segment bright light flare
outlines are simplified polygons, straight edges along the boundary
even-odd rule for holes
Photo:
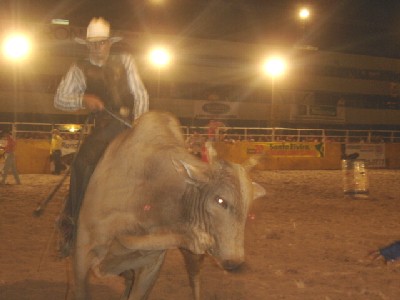
[[[286,69],[286,63],[284,59],[279,57],[271,57],[265,61],[264,66],[263,64],[263,69],[265,73],[272,77],[277,77],[283,75]]]
[[[15,34],[17,35],[13,35],[6,38],[3,44],[3,52],[6,57],[15,60],[23,59],[29,56],[31,49],[31,43],[28,37],[24,35],[20,34]]]
[[[165,2],[165,0],[150,0],[151,3],[155,5],[163,5]]]
[[[71,133],[73,133],[77,132],[82,129],[82,126],[81,126],[77,124],[67,124],[63,125],[60,125],[59,128],[60,130],[67,131]]]
[[[298,15],[301,20],[305,20],[309,19],[310,15],[310,10],[307,8],[302,8],[299,10],[299,14]]]
[[[72,125],[69,129],[69,132],[74,133],[79,130],[73,126]]]
[[[163,48],[154,48],[150,53],[150,61],[155,65],[159,67],[163,67],[169,64],[170,60],[170,56],[169,51]]]

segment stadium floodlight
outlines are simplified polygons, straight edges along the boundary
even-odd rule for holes
[[[300,19],[300,20],[305,21],[309,19],[310,17],[310,13],[311,15],[310,9],[306,7],[303,7],[299,9],[298,15]]]
[[[23,34],[17,33],[15,33],[10,35],[4,40],[3,45],[3,54],[9,59],[17,61],[20,60],[24,59],[28,57],[31,51],[32,46],[29,37]]]
[[[159,47],[158,47],[151,50],[150,55],[150,60],[152,63],[153,64],[159,68],[162,68],[169,64],[171,59],[169,51],[167,49]]]
[[[282,75],[283,75],[286,69],[286,64],[285,60],[281,57],[277,56],[274,56],[269,58],[264,62],[263,66],[264,72],[273,78],[273,79]]]

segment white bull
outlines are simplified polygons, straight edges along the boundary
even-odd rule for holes
[[[124,275],[126,279],[126,289],[122,298],[129,300],[147,299],[151,289],[157,278],[167,249],[179,248],[183,254],[195,300],[200,298],[199,275],[201,263],[205,254],[211,254],[225,270],[233,270],[244,261],[244,229],[250,203],[255,196],[253,185],[242,166],[212,159],[210,164],[201,161],[186,150],[179,122],[170,113],[148,112],[140,117],[134,128],[121,134],[111,143],[97,167],[89,183],[80,213],[76,245],[74,256],[74,268],[76,284],[75,296],[77,300],[88,299],[87,284],[89,269],[100,275]]]

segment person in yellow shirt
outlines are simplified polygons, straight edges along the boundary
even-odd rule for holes
[[[59,175],[64,168],[63,164],[61,160],[62,152],[62,144],[63,140],[58,129],[54,129],[52,132],[51,146],[50,151],[50,155],[52,160],[54,164],[54,170],[53,174]]]

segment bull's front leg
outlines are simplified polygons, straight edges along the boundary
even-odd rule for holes
[[[112,244],[118,246],[122,252],[134,251],[165,250],[170,249],[185,248],[196,254],[204,254],[211,246],[214,242],[213,238],[207,233],[201,230],[194,230],[196,231],[181,233],[153,233],[145,235],[140,235],[140,236],[125,234],[118,236],[116,240]],[[114,253],[119,250],[115,250]]]
[[[131,292],[133,285],[135,277],[134,270],[127,270],[120,274],[120,276],[124,278],[125,288],[124,292],[120,299],[121,300],[127,300]]]
[[[151,290],[155,283],[158,277],[162,264],[164,260],[166,251],[154,251],[146,255],[142,258],[145,262],[141,268],[135,269],[135,277],[132,289],[128,298],[128,300],[145,300],[149,297]]]
[[[125,280],[125,290],[120,300],[143,300],[147,299],[154,284],[157,278],[165,256],[166,251],[134,251],[136,252],[122,254],[122,250],[117,253],[119,254],[113,253],[114,254],[109,253],[98,266],[98,271],[99,275],[104,275],[108,274],[121,275]]]
[[[187,270],[189,279],[190,285],[192,289],[193,296],[195,300],[200,300],[200,273],[202,264],[204,260],[205,256],[204,254],[195,254],[185,249],[181,248],[180,249],[180,250],[184,258],[186,270]]]

